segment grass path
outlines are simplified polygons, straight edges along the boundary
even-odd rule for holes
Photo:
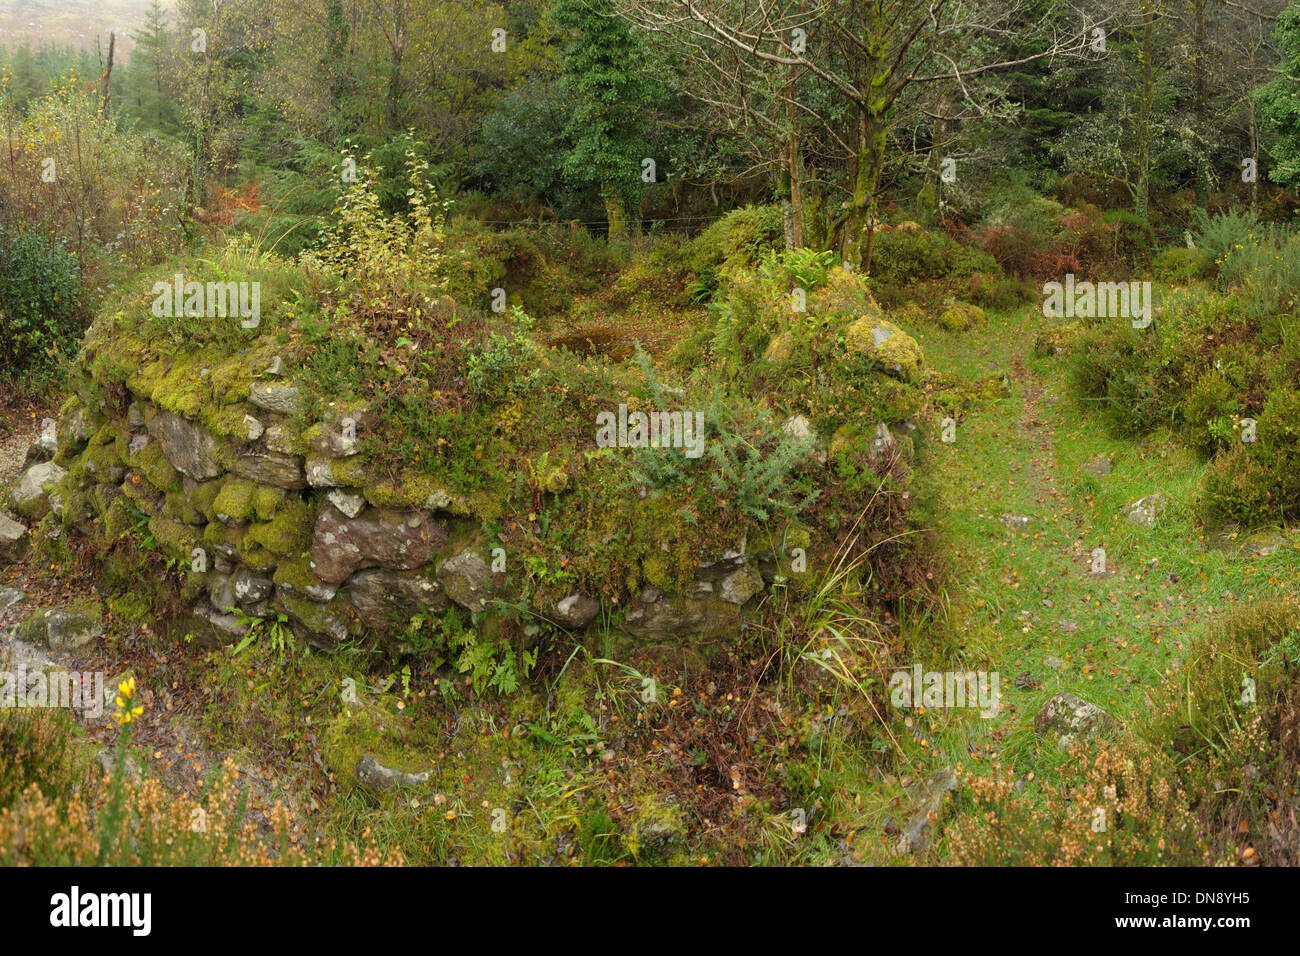
[[[930,367],[946,379],[978,380],[1002,372],[1011,379],[1011,394],[958,415],[955,443],[937,445],[934,480],[947,507],[938,525],[949,561],[950,635],[931,633],[919,622],[911,640],[924,669],[998,672],[1001,709],[987,720],[973,710],[914,712],[911,753],[917,768],[973,766],[996,754],[1023,776],[1065,758],[1034,740],[1032,718],[1045,699],[1063,689],[1099,705],[1127,724],[1136,724],[1164,676],[1174,672],[1187,645],[1225,611],[1268,592],[1294,592],[1300,569],[1297,536],[1281,530],[1209,547],[1192,519],[1191,504],[1203,463],[1166,433],[1133,440],[1109,433],[1095,409],[1084,409],[1067,393],[1063,357],[1035,358],[1032,347],[1042,317],[1032,306],[1008,315],[991,314],[987,328],[953,335],[933,327],[915,330]],[[1156,491],[1169,499],[1153,528],[1134,527],[1119,514],[1123,506]],[[1111,471],[1097,477],[1084,468],[1103,454],[1110,457]],[[1093,573],[1093,553],[1105,549],[1105,573]],[[1006,515],[1029,519],[1022,527]]]

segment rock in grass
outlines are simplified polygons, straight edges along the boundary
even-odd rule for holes
[[[1063,691],[1048,699],[1039,710],[1034,721],[1034,728],[1037,735],[1055,739],[1058,746],[1064,747],[1076,738],[1088,739],[1115,729],[1118,725],[1114,717],[1098,706]]]
[[[1088,475],[1094,477],[1101,477],[1110,473],[1112,469],[1112,464],[1109,455],[1102,454],[1095,457],[1087,462],[1083,467],[1083,471]]]
[[[357,779],[363,784],[376,789],[384,790],[413,787],[423,785],[431,777],[429,772],[414,774],[402,772],[385,766],[372,756],[364,755],[358,761],[356,768]]]
[[[597,599],[586,594],[578,592],[570,595],[557,602],[550,611],[549,617],[562,626],[572,629],[583,628],[598,615],[601,605]]]
[[[1163,494],[1154,493],[1124,507],[1120,513],[1132,524],[1141,527],[1150,528],[1154,527],[1157,517],[1164,511],[1167,504],[1167,499]]]
[[[845,346],[850,352],[862,354],[872,359],[892,375],[906,381],[913,381],[919,373],[923,358],[922,350],[917,341],[889,320],[868,316],[864,316],[847,327],[844,336]]]
[[[959,785],[955,774],[950,768],[942,768],[932,772],[905,788],[916,810],[899,840],[899,851],[905,853],[917,853],[924,849],[941,817],[946,794],[957,791]]]

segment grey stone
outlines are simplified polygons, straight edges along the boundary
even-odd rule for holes
[[[30,543],[26,526],[0,512],[0,565],[15,563],[23,557]]]
[[[791,437],[815,442],[816,434],[809,421],[804,415],[793,415],[782,426],[783,433]]]
[[[353,456],[361,450],[360,440],[358,436],[355,416],[342,416],[336,421],[322,422],[315,431],[310,439],[310,447],[315,453],[328,458],[339,458]],[[346,420],[352,423],[351,429],[344,429],[343,424]]]
[[[357,779],[364,785],[383,790],[415,787],[425,784],[430,778],[430,771],[416,774],[403,772],[386,767],[371,755],[364,755],[358,761],[356,768]]]
[[[57,440],[54,434],[44,433],[28,447],[24,463],[24,469],[36,464],[49,461],[53,458],[57,450]]]
[[[1112,470],[1112,464],[1109,456],[1103,454],[1095,457],[1083,466],[1084,473],[1094,477],[1101,477],[1109,474]]]
[[[719,592],[721,599],[733,604],[741,605],[764,590],[765,585],[761,573],[754,567],[746,565],[739,568],[722,580]]]
[[[250,388],[249,400],[255,405],[266,410],[282,414],[291,415],[298,414],[302,409],[301,395],[296,387],[279,383],[254,383]]]
[[[301,489],[307,487],[301,459],[297,457],[271,452],[248,451],[237,455],[232,470],[244,478],[259,483],[286,489]]]
[[[340,490],[332,490],[325,495],[328,501],[348,518],[355,518],[364,510],[366,503],[364,496],[358,493],[351,493]]]
[[[39,518],[48,510],[48,496],[50,492],[66,474],[66,470],[51,461],[31,465],[21,476],[10,493],[9,502],[15,512],[24,517]]]
[[[1124,507],[1121,512],[1128,522],[1137,526],[1149,528],[1154,527],[1157,518],[1164,510],[1167,504],[1167,499],[1162,493],[1154,493]]]
[[[1053,696],[1044,703],[1035,717],[1034,728],[1038,735],[1055,739],[1058,746],[1065,746],[1077,738],[1087,739],[1112,730],[1117,726],[1116,720],[1108,713],[1096,705],[1063,691]]]
[[[197,481],[205,481],[219,476],[223,470],[217,459],[217,443],[213,436],[205,429],[169,412],[160,412],[148,424],[149,433],[160,445],[169,463],[183,474]]]
[[[462,607],[472,612],[481,611],[486,605],[486,600],[491,591],[492,578],[490,569],[484,558],[475,549],[467,548],[454,556],[442,562],[437,569],[438,578],[449,598]]]
[[[0,612],[26,599],[22,591],[12,588],[4,587],[0,589]]]
[[[19,623],[15,632],[18,639],[30,644],[45,644],[55,651],[68,652],[82,648],[103,635],[103,608],[98,602],[88,599],[77,599],[63,607],[37,610]]]
[[[950,768],[941,768],[930,773],[905,788],[915,810],[899,841],[899,851],[905,853],[918,853],[927,846],[934,831],[942,816],[945,795],[957,790],[959,786],[955,773]]]
[[[238,604],[243,605],[259,602],[271,596],[274,590],[274,584],[271,578],[262,575],[245,566],[241,566],[231,577],[230,584],[234,599]]]
[[[599,600],[584,593],[576,592],[558,601],[550,610],[549,618],[564,627],[572,629],[580,629],[589,624],[598,614],[601,606]]]
[[[449,602],[438,580],[427,573],[381,569],[371,569],[357,572],[348,580],[347,593],[358,616],[366,626],[376,631],[387,631],[395,624],[405,624],[415,615],[425,611],[441,614],[448,608]]]
[[[384,567],[395,570],[410,570],[424,565],[447,540],[446,528],[441,522],[431,519],[426,512],[401,512],[371,509],[354,519],[328,504],[317,517],[311,550],[311,566],[317,577],[330,584],[342,584],[354,571],[371,567]]]

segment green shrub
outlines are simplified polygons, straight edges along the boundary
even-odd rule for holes
[[[57,367],[61,359],[71,353],[88,319],[82,300],[83,290],[81,271],[75,256],[62,245],[31,232],[0,230],[0,339],[6,346],[5,376],[29,372],[46,377]]]
[[[1192,230],[1197,245],[1209,251],[1215,264],[1222,268],[1236,251],[1254,244],[1259,227],[1257,213],[1243,209],[1234,209],[1213,217],[1209,216],[1204,209],[1198,209],[1193,215]]]
[[[930,279],[964,279],[975,273],[998,273],[1000,269],[995,259],[983,250],[963,245],[941,232],[917,229],[908,231],[898,230],[878,233],[874,238],[871,275],[874,284],[905,284]]]
[[[697,299],[705,298],[717,289],[720,281],[741,270],[754,267],[764,252],[775,247],[782,240],[783,224],[780,206],[748,206],[734,210],[712,224],[693,241],[690,256],[691,269],[697,277],[692,291]]]
[[[1206,248],[1189,248],[1185,246],[1174,246],[1162,250],[1153,258],[1152,269],[1155,278],[1162,280],[1186,282],[1196,279],[1208,279],[1215,273],[1214,255]]]

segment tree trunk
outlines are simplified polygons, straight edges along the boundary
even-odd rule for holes
[[[110,38],[106,68],[101,78],[101,116],[107,116],[110,96],[110,82],[114,59],[115,33],[110,32]]]
[[[606,184],[603,191],[603,198],[606,210],[608,225],[608,237],[610,242],[627,240],[627,218],[624,204],[617,187],[611,184]]]
[[[878,101],[864,110],[860,118],[854,189],[842,233],[841,252],[843,261],[869,275],[878,209],[878,192],[884,165],[886,142],[886,109]]]

